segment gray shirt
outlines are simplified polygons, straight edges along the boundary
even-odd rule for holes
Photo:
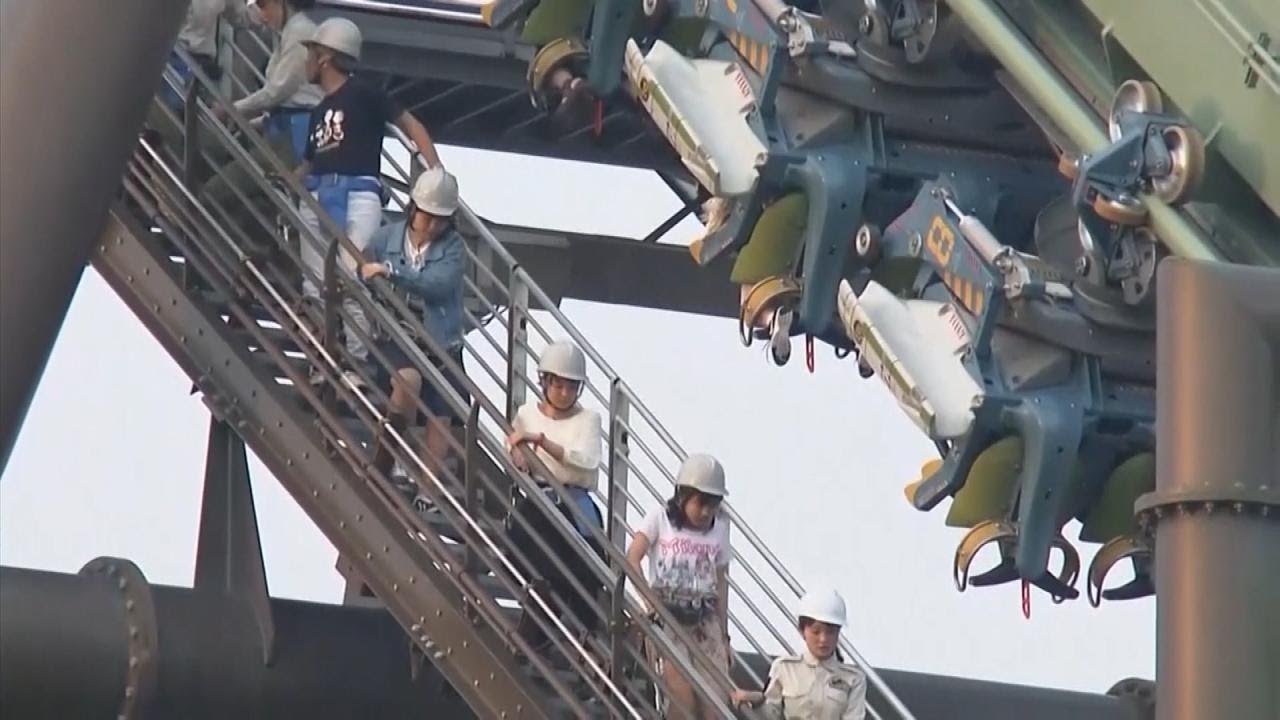
[[[266,66],[264,85],[258,90],[235,102],[235,108],[242,113],[251,116],[282,106],[297,108],[312,108],[323,98],[322,89],[306,80],[306,47],[302,44],[313,36],[316,28],[315,24],[304,12],[293,12],[283,27],[277,45]]]
[[[178,42],[187,48],[189,52],[206,57],[215,57],[217,53],[217,24],[219,19],[224,17],[235,25],[244,26],[249,22],[249,12],[244,0],[191,0],[185,21],[178,35]]]

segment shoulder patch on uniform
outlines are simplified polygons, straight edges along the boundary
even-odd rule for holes
[[[802,659],[798,656],[786,656],[774,658],[773,667],[780,667],[786,665],[801,663]]]
[[[846,663],[842,663],[836,670],[836,677],[842,678],[847,683],[851,685],[858,684],[865,684],[865,675],[861,669],[854,665]]]

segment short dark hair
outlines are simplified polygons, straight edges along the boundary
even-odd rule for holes
[[[807,627],[816,622],[820,622],[811,617],[801,616],[798,620],[798,628],[802,634]],[[836,647],[834,654],[837,661],[843,663],[844,659],[839,647]]]
[[[331,50],[332,54],[332,64],[336,69],[345,74],[350,75],[355,72],[357,64],[357,60],[349,55],[341,52]]]
[[[665,512],[670,523],[677,529],[685,529],[688,525],[683,508],[690,498],[700,496],[704,502],[718,502],[723,499],[720,496],[702,492],[690,486],[682,485],[677,485],[673,495],[666,503]],[[713,518],[713,527],[715,522]]]

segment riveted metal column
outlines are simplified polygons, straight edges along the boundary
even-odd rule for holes
[[[181,0],[114,0],[110,2],[5,2],[0,5],[0,198],[0,265],[5,271],[0,287],[0,471],[5,466],[20,426],[103,220],[157,83],[164,58],[171,46],[188,2]]]
[[[1139,499],[1137,509],[1146,522],[1155,523],[1157,612],[1157,719],[1170,720],[1217,717],[1241,720],[1271,720],[1280,716],[1280,270],[1169,259],[1160,268],[1158,317],[1157,490]]]

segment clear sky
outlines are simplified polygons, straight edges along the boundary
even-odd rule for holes
[[[1083,598],[1056,606],[1042,593],[1034,593],[1032,620],[1021,618],[1017,584],[958,593],[951,582],[951,558],[963,531],[944,527],[945,505],[926,514],[909,507],[901,491],[934,452],[876,379],[862,380],[851,362],[841,362],[820,345],[814,375],[805,372],[799,347],[790,366],[775,369],[759,350],[742,348],[731,320],[567,301],[563,309],[688,449],[711,451],[725,462],[734,505],[802,582],[834,584],[849,600],[852,640],[878,666],[1100,692],[1126,676],[1154,677],[1154,601],[1148,598],[1091,609]],[[94,556],[113,555],[135,560],[153,584],[191,585],[208,415],[186,376],[91,269],[80,287],[0,486],[0,563],[74,573]],[[442,153],[472,207],[493,221],[640,238],[679,205],[656,176],[638,171],[447,148]],[[274,595],[324,602],[340,601],[342,581],[334,569],[335,551],[270,474],[253,459],[254,487],[269,583]],[[667,239],[685,244],[699,227],[687,219]],[[1096,546],[1079,546],[1086,569]]]

